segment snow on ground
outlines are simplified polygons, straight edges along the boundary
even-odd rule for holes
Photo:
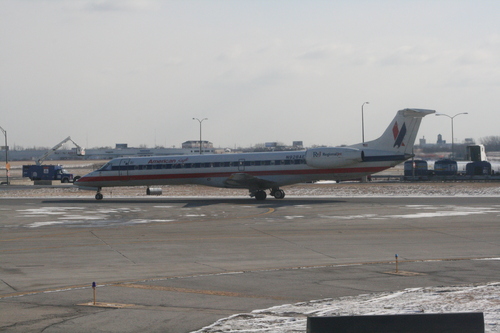
[[[460,286],[412,288],[399,291],[375,293],[334,299],[327,299],[283,305],[236,315],[220,320],[211,325],[192,333],[233,333],[254,332],[291,333],[306,332],[307,316],[340,316],[363,315],[411,314],[434,313],[483,312],[485,320],[485,332],[500,332],[500,281],[485,284],[464,285]]]
[[[500,196],[500,182],[459,182],[425,183],[392,183],[374,182],[370,183],[346,182],[341,184],[331,183],[299,184],[283,187],[286,193],[286,197],[348,197],[371,196],[397,196],[410,197],[433,196]],[[10,198],[41,197],[68,197],[93,198],[96,192],[80,190],[71,184],[62,187],[58,187],[10,186],[0,186],[0,197]],[[223,197],[248,198],[248,191],[240,189],[215,188],[198,185],[166,186],[160,186],[164,194],[158,198],[193,197]],[[105,198],[130,197],[146,197],[146,186],[141,187],[124,187],[104,188],[102,192]],[[148,196],[152,198],[157,196]]]

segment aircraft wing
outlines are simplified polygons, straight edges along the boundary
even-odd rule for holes
[[[270,181],[253,176],[247,173],[234,173],[227,179],[224,182],[227,187],[236,188],[246,188],[252,190],[256,190],[267,189],[279,186],[274,181]]]

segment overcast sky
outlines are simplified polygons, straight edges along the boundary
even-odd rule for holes
[[[183,141],[199,139],[199,123],[191,118],[208,118],[203,124],[203,137],[218,147],[247,146],[275,140],[287,144],[300,139],[307,147],[314,144],[339,145],[361,142],[361,106],[365,101],[365,140],[380,136],[398,110],[405,108],[426,108],[450,115],[469,112],[454,119],[455,142],[499,135],[500,79],[500,2],[496,0],[386,1],[382,0],[320,1],[249,1],[59,0],[0,0],[0,126],[8,131],[9,146],[53,146],[69,135],[82,146],[93,147],[127,143],[131,146],[146,145],[179,146]],[[438,133],[451,142],[451,119],[429,115],[423,121],[418,137],[435,143]]]

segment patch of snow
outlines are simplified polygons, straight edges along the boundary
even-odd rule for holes
[[[237,333],[248,332],[291,333],[306,332],[307,316],[342,316],[365,315],[413,314],[424,313],[483,312],[485,320],[485,332],[489,333],[498,332],[500,319],[500,281],[486,284],[475,284],[459,286],[412,288],[399,291],[375,293],[335,299],[327,299],[276,306],[266,309],[256,310],[249,313],[237,314],[220,320],[211,325],[191,333]]]

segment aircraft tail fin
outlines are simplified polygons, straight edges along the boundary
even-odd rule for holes
[[[377,139],[352,146],[352,148],[365,149],[373,149],[377,150],[390,151],[396,154],[406,155],[411,154],[421,121],[424,116],[434,113],[436,112],[433,110],[408,108],[398,111],[395,117],[382,135]]]

